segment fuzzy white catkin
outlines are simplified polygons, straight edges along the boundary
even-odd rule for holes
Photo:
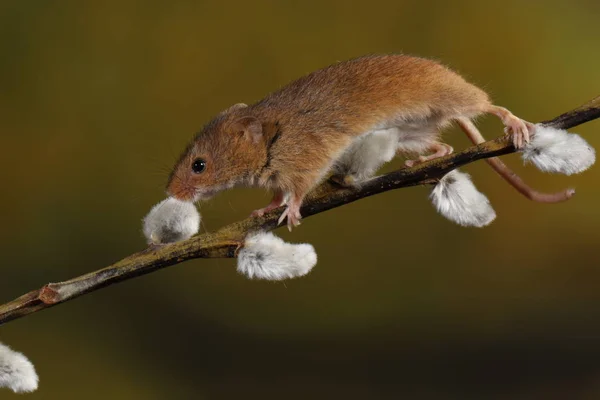
[[[199,230],[201,216],[193,203],[181,201],[170,197],[154,206],[143,220],[143,232],[149,244],[161,244],[175,242],[187,239],[196,234]]]
[[[13,350],[0,342],[0,387],[5,387],[10,389],[16,393],[22,393],[35,391],[38,387],[38,376],[32,363],[22,354]]]
[[[526,145],[522,151],[522,157],[525,163],[530,162],[534,164],[540,171],[569,175],[579,173],[584,171],[594,164],[595,160],[595,151],[580,135],[569,133],[567,131],[536,124],[534,134],[530,142]]]
[[[237,271],[251,279],[282,280],[306,275],[317,264],[317,256],[313,246],[309,244],[295,244],[287,243],[270,232],[260,232],[249,235],[245,240],[244,246],[238,255]]]
[[[430,199],[438,212],[448,219],[460,225],[465,226],[483,227],[491,223],[495,219],[496,214],[486,196],[477,190],[471,180],[469,175],[456,170],[454,170],[444,176],[440,181],[433,189],[430,195]]]

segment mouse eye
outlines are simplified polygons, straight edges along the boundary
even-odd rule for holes
[[[195,160],[192,165],[192,170],[195,174],[199,174],[205,170],[206,166],[206,162],[202,159],[199,158]]]

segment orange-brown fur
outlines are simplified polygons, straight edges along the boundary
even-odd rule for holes
[[[218,191],[237,185],[259,186],[290,195],[291,202],[301,203],[303,197],[328,171],[337,157],[360,135],[388,126],[422,127],[433,131],[425,144],[437,141],[439,128],[459,117],[470,119],[484,112],[490,112],[492,106],[486,93],[444,66],[430,60],[403,55],[383,55],[363,57],[335,64],[302,77],[250,106],[236,105],[223,112],[206,125],[186,151],[172,173],[168,186],[169,194],[184,200],[194,200],[207,197]],[[207,169],[199,175],[190,171],[191,162],[200,157],[206,159]]]

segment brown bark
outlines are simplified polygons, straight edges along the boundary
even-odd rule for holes
[[[282,211],[281,207],[260,218],[249,218],[226,226],[214,233],[203,233],[185,241],[157,247],[152,247],[134,254],[107,267],[63,282],[51,283],[0,306],[0,324],[4,323],[69,300],[112,284],[146,274],[190,259],[201,258],[235,257],[237,249],[243,244],[244,237],[250,232],[258,230],[274,230],[277,226],[277,220]],[[514,145],[503,136],[462,151],[409,168],[405,168],[373,179],[357,189],[341,188],[332,182],[326,181],[310,194],[301,210],[304,218],[350,203],[363,198],[391,190],[412,186],[433,183],[440,177],[458,167],[478,160],[515,152]],[[582,106],[543,123],[556,128],[567,129],[600,117],[600,96]]]

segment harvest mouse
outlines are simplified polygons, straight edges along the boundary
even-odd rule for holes
[[[484,140],[471,120],[482,114],[492,114],[499,117],[517,150],[529,141],[531,125],[517,117],[505,108],[492,104],[486,93],[443,65],[427,59],[403,55],[372,55],[337,63],[304,76],[251,105],[237,104],[222,112],[209,122],[189,145],[172,171],[167,188],[169,195],[184,201],[198,201],[238,185],[263,187],[274,191],[271,204],[252,213],[256,217],[287,203],[287,207],[280,217],[280,224],[286,217],[289,229],[299,224],[301,217],[300,208],[307,193],[321,181],[352,146],[374,132],[391,131],[395,140],[384,140],[384,162],[392,158],[394,154],[417,154],[418,158],[406,162],[408,166],[450,154],[454,149],[439,140],[441,129],[456,121],[474,142]],[[513,185],[511,172],[492,164],[495,169]],[[527,186],[518,188],[522,192],[532,191]],[[370,175],[372,171],[366,171],[363,176]]]

